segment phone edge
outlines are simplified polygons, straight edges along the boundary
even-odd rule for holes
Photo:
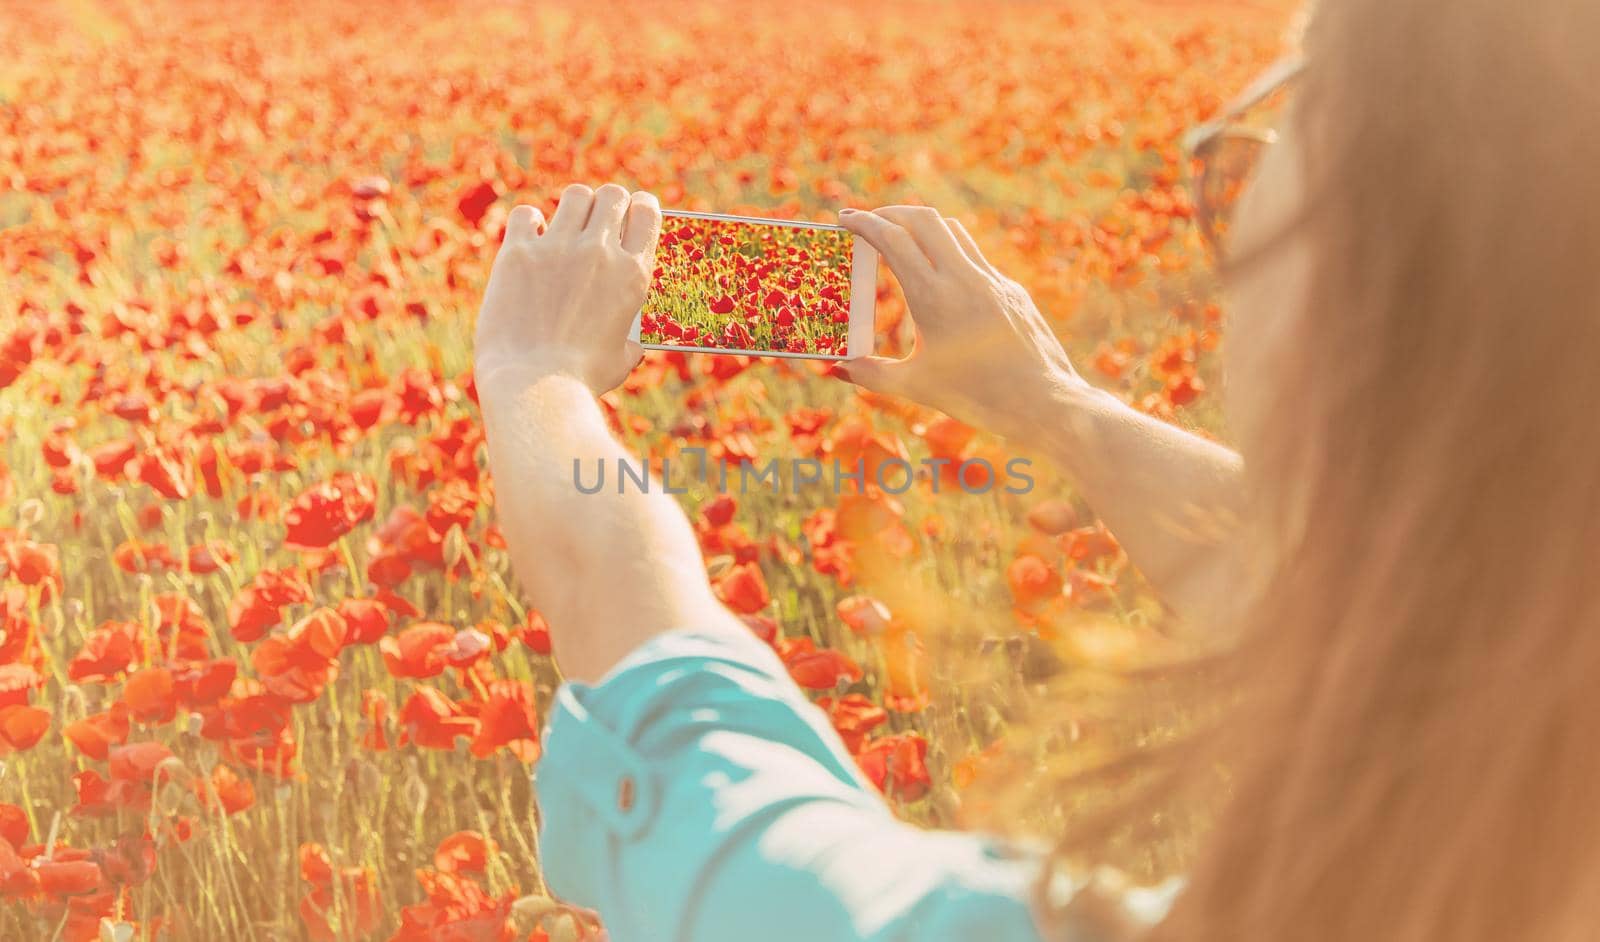
[[[662,209],[663,216],[736,222],[764,225],[774,225],[801,228],[820,229],[836,231],[849,231],[836,224],[797,220],[702,212],[698,211]]]
[[[838,359],[845,361],[872,355],[874,351],[875,339],[877,266],[879,261],[877,250],[858,235],[852,235],[851,303],[847,335],[847,355]]]

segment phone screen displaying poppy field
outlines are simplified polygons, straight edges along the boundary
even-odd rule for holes
[[[653,281],[640,316],[639,341],[644,344],[715,350],[835,357],[848,356],[853,235],[841,229],[677,215],[665,214]]]

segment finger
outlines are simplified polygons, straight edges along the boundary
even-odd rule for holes
[[[583,230],[587,223],[594,200],[594,192],[585,184],[575,183],[570,185],[563,191],[556,209],[547,229],[547,233],[556,234],[574,234]]]
[[[834,366],[832,374],[872,392],[906,398],[908,371],[912,356],[901,359],[878,356],[867,356],[841,362]]]
[[[600,382],[606,391],[620,387],[625,384],[630,374],[643,360],[644,350],[639,344],[631,340],[625,340],[622,346],[617,352],[616,358],[609,374]]]
[[[931,207],[911,206],[890,206],[877,209],[877,214],[900,226],[908,232],[922,251],[940,269],[972,264],[957,242],[942,216]]]
[[[507,218],[505,243],[532,241],[537,237],[545,222],[542,212],[538,208],[524,204],[515,206]]]
[[[953,217],[945,217],[945,223],[964,252],[973,264],[991,274],[998,276],[998,271],[985,257],[975,240],[960,221]]]
[[[632,194],[629,206],[623,222],[622,247],[630,253],[648,258],[654,253],[662,226],[662,216],[658,200],[653,194],[646,191],[638,191]]]
[[[834,375],[870,391],[905,398],[915,398],[911,393],[912,378],[923,366],[918,360],[926,353],[923,332],[913,325],[909,349],[902,358],[871,355],[848,359],[835,365]]]
[[[930,261],[907,231],[895,223],[873,212],[846,208],[839,213],[840,225],[863,239],[877,251],[897,277],[903,281],[908,277],[932,271]]]
[[[629,205],[630,196],[626,189],[614,183],[607,183],[594,192],[593,205],[585,229],[587,233],[604,241],[614,241],[620,238],[624,215]]]

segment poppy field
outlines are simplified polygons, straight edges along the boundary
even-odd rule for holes
[[[641,342],[647,344],[798,354],[847,356],[852,255],[850,234],[834,229],[765,225],[668,215],[664,221],[650,293],[641,314]]]
[[[1085,374],[1153,415],[1217,433],[1217,349],[1224,333],[1214,268],[1194,227],[1179,139],[1278,54],[1285,16],[1271,5],[1240,2],[844,3],[713,2],[285,2],[68,0],[8,6],[0,24],[0,940],[492,942],[603,939],[598,917],[548,897],[540,875],[532,781],[544,708],[558,681],[545,622],[513,585],[497,528],[471,371],[472,317],[511,206],[552,208],[569,181],[651,189],[666,207],[830,222],[839,207],[924,202],[961,219],[995,264],[1029,288]],[[951,487],[962,461],[982,456],[997,468],[1022,448],[910,404],[855,391],[813,361],[653,351],[604,405],[622,440],[654,461],[697,447],[727,465],[807,458],[875,468],[888,460],[948,459],[897,496],[871,486],[720,493],[704,483],[683,495],[718,595],[778,652],[900,815],[922,824],[1054,831],[1092,796],[1019,791],[1050,764],[1092,754],[1112,731],[1075,718],[1071,698],[1104,667],[1129,664],[1171,644],[1154,601],[1114,540],[1040,459],[1030,494]],[[762,310],[831,285],[773,286],[730,278],[715,303]],[[890,275],[879,272],[879,351],[910,349],[905,307]],[[844,328],[829,314],[784,340],[822,349]],[[1182,862],[1175,850],[1134,862],[1153,874]]]

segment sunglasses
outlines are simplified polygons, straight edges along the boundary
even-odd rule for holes
[[[1268,146],[1277,139],[1277,133],[1269,126],[1251,123],[1247,120],[1252,112],[1277,101],[1279,93],[1285,90],[1303,70],[1304,62],[1298,55],[1279,61],[1256,79],[1216,117],[1191,129],[1184,137],[1183,146],[1188,156],[1189,184],[1196,223],[1204,240],[1214,255],[1220,257],[1223,253],[1233,212]]]

